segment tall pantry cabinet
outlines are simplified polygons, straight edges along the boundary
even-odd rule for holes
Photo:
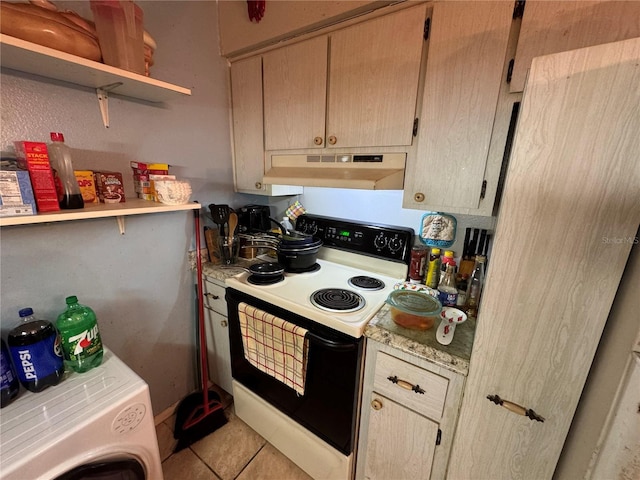
[[[640,134],[640,38],[535,58],[532,64],[525,89],[497,227],[461,411],[449,466],[449,479],[480,478],[551,478],[560,454],[640,222]]]

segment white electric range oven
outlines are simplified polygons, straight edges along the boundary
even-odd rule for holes
[[[396,284],[407,278],[414,232],[408,228],[359,222],[307,214],[299,217],[296,223],[297,230],[311,234],[324,242],[317,255],[317,263],[302,273],[285,273],[273,283],[254,282],[249,271],[226,280],[235,411],[238,416],[315,479],[349,479],[353,476],[360,396],[364,357],[364,328],[381,307]],[[241,329],[240,314],[248,307],[264,316],[271,316],[307,330],[306,336],[308,348],[303,395],[254,365],[245,357],[246,330]]]

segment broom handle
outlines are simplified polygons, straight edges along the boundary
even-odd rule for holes
[[[196,234],[196,254],[197,276],[198,310],[198,330],[200,346],[200,366],[204,409],[205,415],[209,413],[208,388],[208,373],[207,350],[204,314],[202,277],[202,261],[200,247],[201,238],[200,235],[200,225],[199,210],[194,210],[194,218]]]

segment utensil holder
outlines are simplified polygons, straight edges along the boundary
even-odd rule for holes
[[[237,263],[239,251],[240,244],[239,237],[234,236],[232,237],[218,237],[218,243],[220,259],[220,263],[223,265],[229,265]]]

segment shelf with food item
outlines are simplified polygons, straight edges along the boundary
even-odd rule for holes
[[[191,95],[190,89],[175,85],[132,72],[33,43],[4,34],[0,34],[0,62],[3,67],[96,89],[103,116],[104,124],[108,127],[108,112],[106,108],[106,101],[110,93],[157,103],[185,95]]]
[[[124,217],[134,215],[172,212],[201,209],[201,205],[196,202],[192,202],[180,205],[171,205],[133,198],[123,203],[103,203],[87,204],[84,208],[75,210],[62,210],[54,212],[39,213],[35,215],[4,217],[0,219],[0,227],[27,225],[45,223],[113,217],[116,217],[121,235],[124,234]]]

